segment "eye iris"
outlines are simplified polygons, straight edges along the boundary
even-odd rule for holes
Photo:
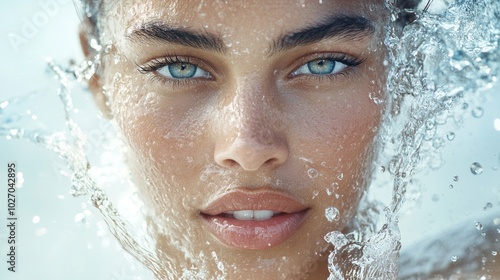
[[[324,74],[329,74],[334,70],[335,66],[335,61],[326,59],[316,59],[318,60],[314,60],[307,63],[307,66],[309,70],[312,74],[317,74],[321,75]]]
[[[197,68],[195,65],[187,63],[175,63],[168,65],[168,70],[169,70],[172,77],[180,79],[190,78],[194,76],[196,72]]]

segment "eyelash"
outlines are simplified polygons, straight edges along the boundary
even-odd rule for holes
[[[192,83],[196,82],[201,79],[196,78],[178,79],[171,79],[164,77],[159,74],[156,74],[156,71],[163,67],[170,65],[170,64],[181,63],[191,64],[202,69],[208,73],[210,72],[203,69],[210,67],[203,67],[199,66],[204,64],[193,57],[186,57],[175,55],[166,55],[160,58],[156,58],[150,61],[144,65],[137,65],[138,71],[142,74],[149,74],[154,73],[150,76],[151,80],[156,80],[165,83],[170,83],[175,86],[188,85]],[[211,78],[211,75],[208,77]]]
[[[312,79],[319,82],[323,81],[323,79],[327,79],[332,80],[339,78],[339,75],[346,76],[352,73],[356,66],[358,66],[364,62],[364,60],[350,56],[345,54],[327,53],[322,53],[312,56],[307,56],[299,60],[301,61],[299,66],[294,68],[294,70],[287,76],[291,78]],[[308,63],[317,60],[322,60],[320,59],[331,60],[346,65],[346,68],[337,73],[324,75],[320,75],[294,74],[299,68]]]
[[[320,82],[326,78],[332,80],[337,79],[339,75],[345,76],[351,73],[354,67],[358,66],[363,63],[364,60],[343,54],[325,53],[321,53],[320,55],[308,56],[302,59],[300,65],[293,70],[288,76],[288,78],[314,79]],[[155,73],[157,70],[168,65],[178,63],[188,63],[200,68],[208,73],[211,73],[203,67],[200,67],[203,63],[191,57],[186,57],[174,55],[167,55],[160,58],[156,58],[144,65],[137,65],[138,71],[142,74],[148,74],[153,73],[156,75],[151,75],[151,79],[166,83],[170,83],[174,85],[188,85],[199,81],[199,78],[175,79],[170,79]],[[340,71],[339,73],[323,75],[312,75],[300,74],[294,75],[292,74],[305,64],[315,60],[321,60],[319,59],[332,60],[346,65],[346,68]],[[211,74],[208,78],[212,78]]]

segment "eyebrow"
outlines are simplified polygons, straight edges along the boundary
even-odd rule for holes
[[[368,36],[370,36],[375,32],[375,28],[372,22],[364,17],[358,16],[339,15],[327,19],[321,23],[310,26],[302,30],[280,36],[279,39],[274,41],[269,52],[270,54],[291,49],[300,46],[312,44],[327,39],[335,37],[346,40],[360,40]]]
[[[371,35],[375,32],[375,28],[372,22],[365,18],[360,16],[337,15],[333,17],[328,18],[321,23],[317,23],[304,29],[278,36],[278,39],[273,41],[268,52],[270,55],[301,46],[312,44],[327,39],[335,37],[347,40],[359,40]],[[174,27],[162,22],[148,22],[135,29],[125,37],[133,41],[157,41],[180,45],[223,53],[227,53],[227,48],[224,42],[220,36],[206,32],[198,32],[183,28]]]
[[[195,32],[184,28],[178,28],[159,22],[149,22],[134,30],[128,35],[126,37],[133,41],[141,41],[146,40],[159,41],[174,44],[182,45],[190,47],[209,50],[223,53],[227,51],[227,48],[221,38],[215,34]]]

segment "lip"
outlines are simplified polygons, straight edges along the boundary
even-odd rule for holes
[[[275,247],[289,239],[299,228],[306,217],[307,212],[309,208],[301,203],[296,199],[284,193],[278,191],[266,189],[238,189],[225,194],[211,202],[200,213],[208,229],[219,241],[228,246],[240,249],[255,250],[267,249]],[[240,211],[241,210],[268,210],[281,213],[266,220],[239,220],[223,214],[229,212]]]

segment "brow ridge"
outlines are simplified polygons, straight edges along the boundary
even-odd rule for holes
[[[160,22],[149,22],[133,30],[127,37],[133,41],[140,41],[147,40],[158,41],[182,45],[190,47],[214,51],[222,53],[226,52],[227,48],[222,39],[217,35],[209,33],[202,33],[193,31],[183,28],[179,28]]]
[[[321,23],[310,26],[296,32],[285,34],[281,36],[272,43],[269,53],[272,54],[291,49],[300,46],[312,44],[329,38],[336,37],[343,40],[353,40],[362,39],[373,34],[375,31],[375,27],[371,21],[361,16],[337,15],[326,19]]]

